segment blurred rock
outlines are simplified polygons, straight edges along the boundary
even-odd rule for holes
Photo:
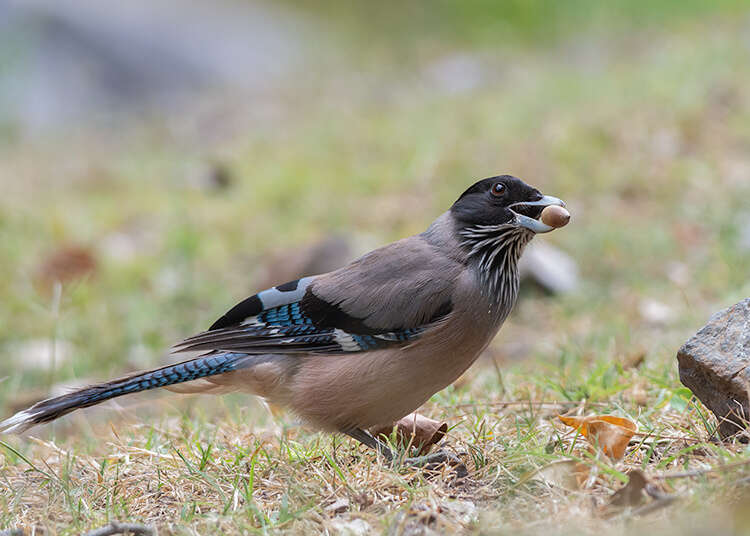
[[[345,265],[354,258],[354,239],[350,236],[338,233],[334,233],[310,245],[277,252],[271,254],[269,260],[262,269],[259,278],[259,288],[266,288],[306,276],[319,274],[337,269]]]
[[[49,370],[53,364],[59,366],[68,361],[73,354],[74,348],[72,344],[67,341],[58,339],[54,343],[49,339],[32,339],[12,345],[6,353],[10,355],[17,366],[24,370]]]
[[[648,298],[640,301],[639,306],[639,315],[648,323],[655,326],[664,326],[670,324],[676,317],[675,311],[668,305],[653,299]]]
[[[750,298],[712,316],[707,324],[680,349],[677,355],[681,382],[693,392],[716,416],[719,421],[719,434],[724,438],[729,437],[745,429],[750,416],[750,401],[748,397],[750,382]]]
[[[219,192],[227,189],[233,184],[233,177],[228,166],[218,161],[209,161],[197,164],[190,167],[185,175],[185,180],[188,185],[193,188],[209,192]]]
[[[272,3],[222,0],[206,3],[183,0],[132,0],[124,3],[93,0],[0,0],[0,47],[12,50],[24,61],[14,62],[11,76],[0,77],[0,96],[7,96],[6,110],[29,132],[91,121],[110,121],[122,128],[121,117],[145,111],[162,115],[188,107],[191,101],[211,91],[229,89],[259,93],[267,90],[300,65],[305,52],[302,20]]]
[[[92,250],[84,246],[76,245],[65,245],[49,253],[42,261],[36,269],[35,282],[46,291],[50,291],[56,282],[66,283],[84,278],[94,273],[97,267],[97,262]]]
[[[522,281],[527,280],[532,281],[548,292],[555,294],[563,294],[575,291],[579,285],[579,271],[576,261],[563,251],[547,243],[539,241],[529,244],[519,262],[519,271]]]

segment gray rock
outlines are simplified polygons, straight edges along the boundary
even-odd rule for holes
[[[565,252],[543,241],[530,243],[519,262],[519,273],[522,281],[532,281],[551,294],[563,294],[574,292],[579,286],[580,282],[578,266],[575,260]]]
[[[220,0],[209,2],[192,2],[188,0],[132,0],[124,2],[93,0],[0,0],[0,119],[5,116],[31,134],[75,123],[102,122],[119,126],[123,117],[146,112],[146,116],[170,117],[185,110],[191,110],[214,92],[237,91],[256,98],[302,70],[309,55],[305,35],[312,23],[271,2]]]
[[[750,417],[750,298],[712,316],[707,324],[680,349],[677,355],[681,382],[691,390],[719,419],[719,434],[724,438],[731,436],[745,429]]]

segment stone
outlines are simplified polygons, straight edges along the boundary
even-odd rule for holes
[[[574,292],[579,288],[580,283],[579,270],[576,262],[571,256],[559,249],[543,241],[537,241],[529,244],[519,262],[519,274],[523,282],[531,281],[550,294],[566,294]]]
[[[705,326],[686,342],[677,355],[681,382],[693,392],[716,416],[719,421],[718,432],[722,438],[727,438],[745,430],[747,422],[750,418],[750,402],[748,394],[750,390],[750,298],[745,300],[729,308],[713,315]]]
[[[639,306],[639,312],[641,317],[648,323],[654,326],[665,326],[670,324],[675,320],[677,315],[673,308],[666,304],[650,298],[647,298],[640,301]]]

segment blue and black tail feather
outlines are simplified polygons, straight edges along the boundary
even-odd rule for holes
[[[232,371],[247,365],[248,354],[224,352],[208,354],[194,359],[148,371],[134,374],[100,384],[89,386],[67,394],[41,401],[0,423],[0,431],[9,432],[21,432],[35,425],[52,421],[77,409],[92,406],[107,400],[124,395],[190,381]]]

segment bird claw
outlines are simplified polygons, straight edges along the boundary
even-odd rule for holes
[[[418,467],[430,472],[437,471],[442,464],[453,468],[457,478],[463,478],[468,476],[468,471],[464,463],[456,455],[444,450],[440,450],[433,453],[421,456],[406,458],[401,460],[401,465],[409,465],[414,467]]]

